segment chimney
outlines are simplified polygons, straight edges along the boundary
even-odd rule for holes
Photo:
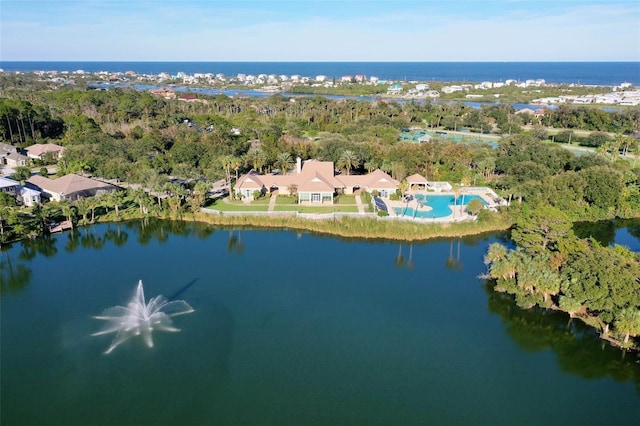
[[[297,174],[300,174],[301,171],[302,161],[300,157],[297,157],[296,160],[296,168]]]

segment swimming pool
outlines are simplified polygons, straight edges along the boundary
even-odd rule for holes
[[[449,206],[456,205],[467,205],[472,199],[479,199],[484,205],[488,204],[483,198],[477,195],[461,195],[454,201],[455,195],[432,195],[416,194],[415,197],[418,202],[423,206],[431,207],[431,210],[427,211],[419,208],[415,212],[413,207],[404,208],[404,207],[395,208],[394,211],[399,215],[420,218],[440,218],[448,216],[454,213]]]

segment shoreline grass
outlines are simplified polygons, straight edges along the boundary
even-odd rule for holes
[[[428,224],[411,222],[380,220],[372,218],[346,217],[331,219],[314,220],[287,216],[258,216],[248,215],[238,216],[210,214],[199,212],[190,215],[193,221],[204,222],[212,225],[229,226],[241,226],[272,229],[292,229],[347,238],[354,238],[374,240],[405,241],[421,241],[438,238],[462,237],[497,231],[505,231],[511,228],[512,220],[508,215],[498,214],[491,216],[486,220],[471,222],[447,223]]]

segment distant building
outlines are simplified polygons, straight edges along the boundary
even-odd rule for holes
[[[63,156],[64,151],[64,147],[50,143],[45,144],[35,144],[30,146],[26,148],[27,156],[32,159],[37,159],[42,160],[48,153],[54,159],[58,159]]]
[[[400,84],[397,83],[395,84],[390,85],[387,91],[387,94],[393,95],[397,95],[402,94],[403,90],[403,86]]]

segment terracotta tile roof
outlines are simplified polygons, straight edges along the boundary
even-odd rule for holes
[[[264,176],[258,174],[254,172],[241,176],[236,183],[236,187],[240,187],[248,189],[256,188],[254,189],[260,189],[264,186],[268,188],[263,182]]]
[[[331,181],[321,174],[321,173],[317,172],[312,176],[307,176],[307,180],[298,183],[298,192],[334,192],[336,187],[334,180],[333,178]]]
[[[295,170],[285,175],[259,175],[255,171],[243,176],[237,182],[236,189],[261,189],[263,186],[268,189],[272,187],[285,188],[296,184],[298,192],[332,192],[340,188],[359,186],[365,188],[385,188],[394,189],[399,185],[398,181],[392,178],[385,172],[378,170],[366,175],[335,176],[334,166],[333,162],[308,160],[300,164],[300,171],[296,166]]]
[[[386,173],[379,169],[377,169],[369,174],[363,177],[367,179],[365,179],[365,186],[369,188],[386,188],[395,189],[399,185],[398,181],[394,179]]]

